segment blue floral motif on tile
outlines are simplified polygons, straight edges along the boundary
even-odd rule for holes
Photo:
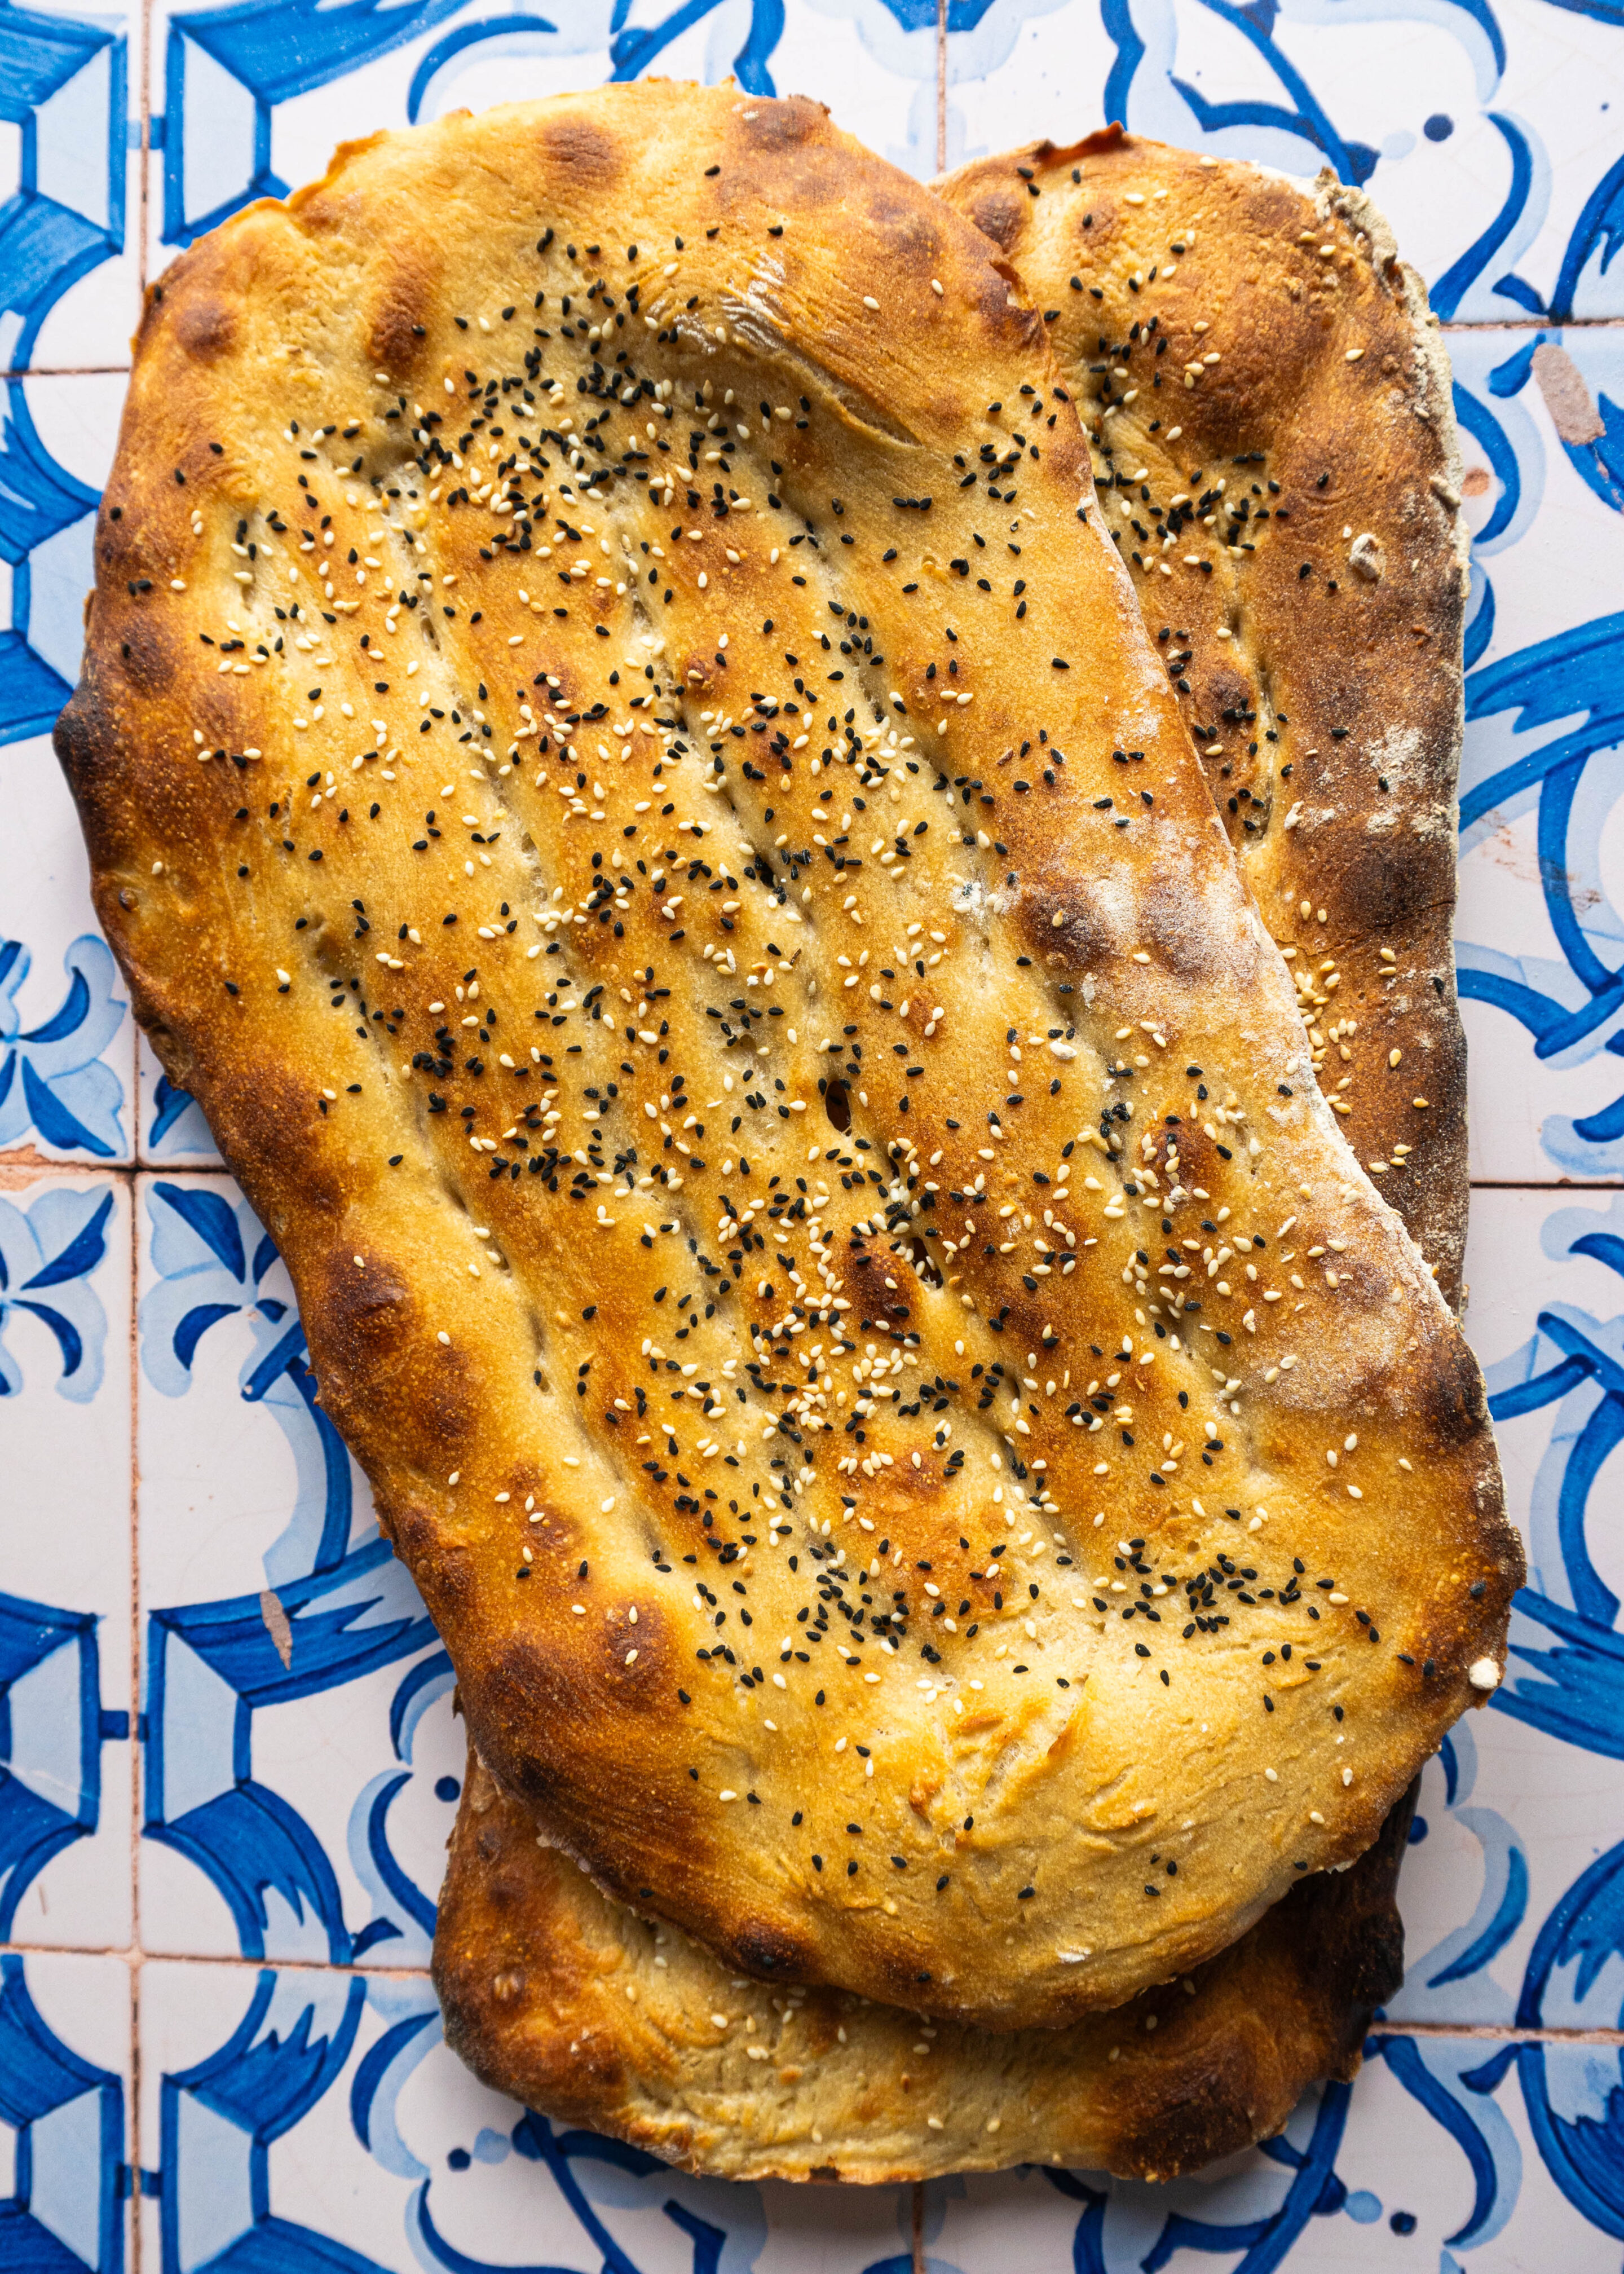
[[[1272,92],[1244,101],[1211,102],[1176,71],[1179,25],[1174,0],[1104,0],[1102,20],[1117,55],[1105,86],[1105,117],[1183,147],[1270,163],[1293,174],[1312,174],[1328,162],[1342,180],[1360,184],[1370,178],[1380,153],[1344,136],[1274,34],[1277,19],[1297,11],[1268,0],[1244,6],[1232,0],[1199,0],[1199,4],[1256,53],[1261,82]]]
[[[1406,1979],[1426,1991],[1426,2018],[1475,2023],[1511,2022],[1512,2001],[1486,1970],[1516,1935],[1528,1913],[1530,1871],[1525,1846],[1515,1826],[1500,1811],[1473,1803],[1479,1758],[1470,1716],[1463,1718],[1440,1743],[1439,1761],[1444,1781],[1444,1805],[1449,1816],[1465,1827],[1477,1844],[1482,1862],[1481,1890],[1474,1910],[1427,1950],[1406,1949]],[[1426,1823],[1418,1818],[1411,1832],[1426,1837]]]
[[[56,1010],[24,1032],[17,998],[32,966],[28,949],[19,941],[0,938],[0,1147],[18,1145],[31,1134],[56,1155],[84,1153],[101,1159],[117,1156],[125,1148],[119,1118],[124,1102],[122,1083],[101,1057],[123,1021],[127,1006],[114,992],[117,976],[111,953],[98,935],[87,934],[74,941],[64,958],[68,983]],[[4,634],[0,634],[0,687],[4,681]]]
[[[1591,2225],[1616,2239],[1624,2239],[1624,2067],[1616,2045],[1510,2041],[1491,2050],[1483,2041],[1376,2037],[1370,2046],[1458,2144],[1470,2168],[1475,2190],[1471,2215],[1448,2241],[1452,2248],[1471,2248],[1491,2240],[1506,2224],[1521,2186],[1521,2151],[1494,2098],[1515,2069],[1538,2152],[1557,2187]],[[1536,1937],[1514,2014],[1503,2016],[1524,2030],[1617,2030],[1624,1996],[1624,1845],[1600,1856],[1556,1904]]]
[[[1624,237],[1624,162],[1614,164],[1591,186],[1564,245],[1540,244],[1556,193],[1548,114],[1531,119],[1517,105],[1522,88],[1508,52],[1507,29],[1557,49],[1549,28],[1502,23],[1487,0],[1100,0],[1097,20],[1109,57],[1101,95],[1093,94],[1094,8],[1076,0],[1071,39],[1081,64],[1078,131],[1110,119],[1177,146],[1261,162],[1302,177],[1329,165],[1342,182],[1409,194],[1395,182],[1407,159],[1470,128],[1470,171],[1501,180],[1487,201],[1461,183],[1453,199],[1451,250],[1430,281],[1432,309],[1443,320],[1480,323],[1612,313],[1618,281],[1609,274]],[[1323,35],[1367,25],[1375,41],[1395,19],[1409,32],[1442,33],[1455,47],[1454,69],[1435,53],[1428,67],[1466,99],[1429,117],[1418,139],[1398,103],[1390,132],[1363,139],[1347,122],[1372,115],[1372,88],[1364,75],[1327,72],[1328,58],[1351,50]],[[951,79],[973,124],[976,83],[992,79],[1008,63],[1026,27],[1054,8],[1051,0],[951,0]],[[949,128],[954,164],[988,147],[955,112]],[[1530,253],[1551,263],[1548,297],[1519,269]],[[1582,0],[1574,11],[1615,22],[1613,0]],[[1599,146],[1609,156],[1617,141],[1602,129]],[[1427,204],[1437,209],[1437,173]],[[1064,73],[1058,44],[1053,70]],[[1538,81],[1527,92],[1538,107]]]
[[[159,1158],[167,1154],[185,1153],[213,1149],[213,1140],[200,1107],[191,1093],[172,1084],[166,1073],[159,1073],[154,1088],[152,1121],[142,1131],[142,1151],[145,1157]]]
[[[22,1957],[0,1955],[0,2121],[14,2128],[12,2193],[0,2198],[0,2263],[38,2274],[74,2274],[81,2267],[99,2274],[121,2274],[127,2170],[122,2159],[124,2122],[122,2079],[86,2061],[55,2036],[30,1995]]]
[[[265,1404],[289,1439],[298,1465],[299,1490],[288,1528],[265,1555],[266,1576],[272,1585],[337,1566],[351,1541],[353,1497],[349,1453],[316,1401],[316,1385],[306,1361],[304,1339],[274,1245],[244,1201],[234,1201],[212,1183],[155,1184],[148,1190],[152,1262],[159,1276],[141,1301],[139,1321],[143,1369],[150,1383],[166,1397],[180,1397],[190,1389],[193,1361],[202,1337],[225,1319],[244,1314],[252,1323],[255,1345],[243,1370],[240,1389],[245,1402]]]
[[[375,2263],[297,2223],[272,2214],[268,2168],[272,2147],[315,2108],[344,2070],[366,2005],[366,1984],[357,1977],[279,1977],[268,1969],[260,1974],[247,2014],[223,2046],[189,2069],[162,2078],[160,2106],[161,2234],[162,2274],[192,2274],[196,2228],[207,2222],[215,2264],[229,2245],[247,2246],[247,2263],[275,2274],[368,2274]],[[192,2179],[193,2161],[207,2168]]]
[[[457,11],[463,0],[409,0],[391,7],[366,0],[334,9],[318,0],[250,0],[246,3],[180,13],[169,20],[165,62],[163,237],[169,244],[188,245],[253,198],[285,196],[290,187],[271,167],[271,124],[274,105],[308,93],[418,36]],[[231,149],[227,121],[245,132],[242,148]]]
[[[103,1743],[128,1739],[128,1713],[102,1710],[94,1616],[0,1594],[0,1939],[11,1939],[18,1905],[29,1886],[55,1855],[97,1829],[101,1798],[101,1754]]]
[[[1344,2218],[1361,2227],[1381,2217],[1384,2205],[1367,2189],[1352,2187],[1338,2168],[1345,2150],[1351,2093],[1349,2086],[1332,2082],[1305,2095],[1282,2133],[1222,2172],[1154,2184],[1125,2183],[1100,2173],[1033,2170],[1028,2183],[1077,2208],[1068,2258],[1057,2248],[1044,2265],[1068,2263],[1081,2274],[1157,2274],[1171,2265],[1220,2261],[1226,2274],[1269,2274],[1287,2264],[1312,2267],[1322,2262],[1316,2247],[1347,2252],[1346,2240],[1320,2244],[1320,2221]],[[1521,2169],[1515,2140],[1497,2109],[1489,2112],[1490,2150],[1475,2127],[1470,2159],[1477,2171],[1487,2158],[1488,2185],[1479,2187],[1470,2230],[1477,2240],[1497,2230],[1516,2202]],[[925,2234],[928,2244],[940,2236],[951,2204],[968,2192],[962,2178],[927,2183]],[[1456,2128],[1413,2072],[1414,2039],[1391,2038],[1395,2074],[1410,2068],[1404,2079],[1452,2133]],[[928,2254],[929,2274],[957,2274],[950,2261]],[[1368,2050],[1380,2055],[1384,2041],[1376,2039]]]
[[[87,16],[42,12],[0,4],[0,117],[20,132],[20,162],[17,186],[0,212],[0,368],[26,367],[47,313],[70,287],[124,246],[127,137],[126,48],[123,34]]]
[[[93,1399],[102,1382],[107,1321],[101,1299],[88,1281],[106,1254],[106,1229],[115,1204],[112,1192],[104,1186],[88,1190],[47,1186],[26,1209],[0,1198],[0,1397],[18,1395],[24,1384],[23,1368],[4,1341],[8,1324],[19,1312],[39,1321],[54,1338],[58,1358],[57,1394],[82,1404]]]
[[[1515,2207],[1522,2182],[1522,2159],[1518,2142],[1504,2113],[1489,2097],[1505,2070],[1483,2062],[1483,2042],[1466,2039],[1433,2040],[1380,2033],[1367,2042],[1367,2057],[1382,2059],[1401,2083],[1455,2142],[1467,2164],[1472,2183],[1472,2202],[1461,2225],[1446,2239],[1448,2249],[1472,2249],[1486,2244],[1502,2231]]]
[[[189,1858],[211,1879],[229,1909],[244,1956],[262,1957],[279,1933],[312,1924],[334,1963],[351,1962],[382,1942],[401,1962],[425,1960],[435,1905],[397,1861],[390,1843],[390,1811],[412,1773],[412,1741],[424,1712],[451,1686],[450,1666],[410,1577],[376,1532],[357,1540],[350,1455],[320,1407],[292,1303],[268,1290],[286,1282],[274,1246],[245,1203],[202,1181],[150,1188],[151,1255],[158,1277],[140,1303],[142,1366],[156,1389],[173,1397],[186,1393],[199,1343],[225,1319],[246,1314],[255,1338],[239,1382],[244,1400],[266,1404],[290,1439],[297,1465],[299,1493],[288,1526],[263,1557],[267,1587],[237,1598],[155,1610],[147,1618],[146,1681],[147,1758],[145,1834]],[[375,1910],[359,1931],[348,1925],[334,1864],[300,1811],[252,1774],[254,1712],[341,1688],[409,1657],[416,1660],[396,1689],[388,1723],[396,1763],[367,1783],[350,1811],[350,1856]]]

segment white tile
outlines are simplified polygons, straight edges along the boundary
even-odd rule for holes
[[[9,1180],[0,1189],[0,1406],[9,1425],[0,1653],[4,1777],[0,1778],[0,1941],[81,1948],[125,1948],[132,1931],[130,1585],[132,1438],[128,1338],[132,1288],[130,1193],[118,1177],[45,1172]]]
[[[947,56],[947,166],[955,166],[1045,137],[1061,144],[1072,142],[1118,115],[1108,103],[1107,87],[1118,51],[1104,23],[1100,0],[994,0],[971,27],[950,30]]]
[[[1344,180],[1362,183],[1394,223],[1402,252],[1424,274],[1443,315],[1462,321],[1515,320],[1552,309],[1588,316],[1624,314],[1624,267],[1608,259],[1604,211],[1624,104],[1624,48],[1613,24],[1528,0],[1488,11],[1392,4],[1378,19],[1305,0],[1222,9],[1194,0],[995,0],[987,7],[950,11],[950,164],[1044,134],[1069,142],[1114,119],[1148,137],[1312,177],[1328,162]]]
[[[7,32],[0,54],[6,85],[8,132],[0,139],[0,199],[8,204],[4,312],[0,315],[0,370],[82,368],[125,363],[139,311],[137,262],[139,157],[129,146],[139,110],[140,10],[48,4],[29,10],[26,31]]]
[[[130,1969],[122,1960],[35,1953],[0,1956],[0,2262],[21,2269],[117,2274],[128,2262],[132,2222],[127,2186],[132,2145],[132,2009]]]
[[[1147,2265],[1187,2274],[1214,2265],[1283,2269],[1285,2274],[1357,2274],[1436,2268],[1442,2274],[1615,2274],[1623,2190],[1605,2093],[1620,2090],[1619,2052],[1564,2048],[1524,2066],[1480,2038],[1379,2036],[1353,2087],[1327,2087],[1307,2095],[1281,2139],[1184,2181],[1155,2187],[1033,2169],[993,2179],[950,2180],[927,2188],[929,2274],[1136,2274]],[[1588,2189],[1582,2168],[1588,2149],[1601,2184]]]
[[[799,0],[787,7],[783,32],[770,64],[778,93],[808,94],[827,105],[836,123],[891,162],[924,179],[936,172],[936,11],[924,0],[891,6],[886,0]]]
[[[424,1965],[463,1763],[464,1741],[450,1713],[451,1671],[410,1578],[379,1536],[366,1484],[317,1406],[285,1269],[235,1186],[223,1177],[139,1178],[140,1362],[137,1386],[145,1751],[139,1931],[146,1950]]]
[[[772,2190],[694,2179],[633,2152],[551,2126],[479,2085],[443,2046],[432,1987],[421,1977],[149,1962],[141,1971],[142,2135],[167,2142],[163,2212],[188,2239],[187,2264],[197,2265],[230,2248],[268,2248],[273,2223],[362,2255],[365,2263],[409,2274],[425,2265],[538,2266],[594,2274],[605,2264],[640,2274],[689,2274],[696,2266],[771,2274],[852,2274],[907,2248],[906,2190]],[[161,2215],[155,2202],[144,2206],[152,2246]]]

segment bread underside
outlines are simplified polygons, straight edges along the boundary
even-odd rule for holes
[[[598,1894],[471,1753],[434,1940],[434,1972],[449,2044],[487,2084],[561,2120],[609,2133],[689,2169],[726,2178],[893,2182],[1037,2162],[1162,2180],[1184,2174],[1280,2130],[1311,2082],[1353,2075],[1372,2011],[1402,1982],[1402,1931],[1394,1894],[1415,1796],[1405,1795],[1372,1847],[1343,1873],[1321,1874],[1296,1887],[1229,1949],[1190,1975],[1062,2029],[992,2034],[823,1989],[778,1992],[733,1976],[680,1931],[643,1921]]]
[[[984,236],[801,103],[642,84],[459,118],[342,150],[322,184],[242,214],[181,258],[150,295],[98,544],[84,676],[56,735],[89,839],[98,909],[169,1076],[190,1088],[290,1269],[320,1388],[447,1645],[479,1752],[601,1891],[685,1929],[736,1972],[777,1986],[816,1984],[998,2030],[1065,2024],[1202,1964],[1302,1879],[1358,1856],[1456,1714],[1492,1680],[1519,1573],[1477,1369],[1423,1262],[1321,1099],[1292,983],[1241,880],[1165,671],[1094,505],[1088,450],[1036,305]]]

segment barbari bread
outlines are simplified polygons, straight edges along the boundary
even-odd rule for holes
[[[85,674],[57,735],[91,843],[98,907],[170,1076],[190,1088],[291,1269],[320,1388],[450,1648],[480,1752],[605,1891],[681,1924],[743,1974],[815,1982],[1002,2028],[1064,2022],[1199,1963],[1304,1876],[1359,1854],[1454,1717],[1493,1683],[1519,1565],[1473,1360],[1402,1225],[1360,1171],[1315,1086],[1290,982],[1247,896],[1124,573],[1092,511],[1088,455],[1034,310],[967,222],[837,132],[813,104],[644,84],[444,122],[342,151],[322,184],[244,213],[184,254],[150,297],[98,543]]]
[[[560,2120],[608,2132],[685,2167],[726,2178],[900,2181],[1037,2161],[1166,2180],[1279,2132],[1310,2082],[1353,2076],[1372,2012],[1402,1981],[1402,1931],[1393,1894],[1414,1801],[1404,1796],[1373,1846],[1344,1874],[1320,1874],[1294,1888],[1237,1942],[1206,1966],[1113,2012],[1054,2029],[996,2035],[826,1990],[786,1992],[741,1981],[680,1931],[642,1920],[599,1894],[471,1755],[435,1932],[434,1970],[448,2042],[487,2084]]]
[[[1014,261],[1048,324],[1051,347],[1086,424],[1104,523],[1124,560],[1263,920],[1289,960],[1317,1073],[1356,1152],[1417,1239],[1450,1301],[1459,1301],[1468,1206],[1465,1054],[1453,966],[1456,780],[1463,719],[1461,636],[1469,570],[1447,358],[1419,278],[1398,258],[1387,224],[1366,198],[1326,173],[1311,191],[1256,166],[1199,156],[1111,128],[1066,148],[1045,143],[970,164],[937,186]]]
[[[1077,2164],[1136,2177],[1171,2177],[1273,2134],[1315,2078],[1351,2075],[1372,2009],[1399,1986],[1402,1934],[1393,1895],[1415,1788],[1346,1874],[1315,1874],[1172,1994],[1148,1991],[1109,2017],[1013,2037],[931,2022],[842,1993],[783,1994],[742,1984],[680,1931],[638,1922],[545,1843],[524,1805],[499,1789],[473,1750],[440,1909],[434,1961],[448,2037],[489,2084],[564,2120],[584,2122],[708,2173],[895,2181],[1026,2161]],[[1389,814],[1402,834],[1431,823],[1451,772],[1435,675],[1412,669],[1387,681],[1387,724],[1403,734],[1407,696],[1431,732],[1431,765],[1391,775]],[[1394,1187],[1413,1233],[1448,1267],[1467,1203],[1463,1148],[1428,1148],[1424,1174]],[[1206,262],[1255,266],[1249,200],[1206,200],[1200,210]],[[1458,581],[1446,575],[1411,584],[1411,606],[1436,606],[1434,629],[1445,650],[1458,648]],[[1269,827],[1270,808],[1256,792],[1219,800],[1243,860]],[[1382,988],[1413,979],[1410,909],[1389,904]],[[1321,340],[1332,382],[1323,389],[1333,448],[1342,414],[1346,328]],[[1252,657],[1274,646],[1274,589],[1252,589],[1247,627]],[[1438,463],[1436,395],[1420,410],[1410,448],[1425,479]],[[1028,245],[1022,275],[1039,300],[1053,297],[1040,256],[1065,240],[1054,230]],[[1115,453],[1105,402],[1095,402],[1096,487],[1110,487]],[[1119,326],[1127,358],[1146,328],[1129,287],[1109,262],[1099,274],[1131,304]],[[1165,588],[1132,546],[1141,606],[1159,614]],[[1320,390],[1305,389],[1293,409],[1300,446],[1310,448]],[[1289,613],[1321,606],[1337,589],[1333,578],[1282,596]],[[1429,515],[1435,557],[1454,555],[1456,521]],[[1332,1096],[1351,1056],[1338,1021],[1331,1037]],[[1086,394],[1116,399],[1109,377],[1085,365],[1076,374]],[[1229,419],[1262,431],[1278,416],[1271,399]],[[1234,760],[1203,737],[1222,793]],[[1148,162],[1178,154],[1134,144],[1141,193]],[[1401,1163],[1410,1149],[1401,1139],[1385,1148]],[[1224,168],[1250,186],[1252,169]]]

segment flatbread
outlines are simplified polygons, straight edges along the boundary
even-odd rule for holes
[[[1188,1982],[1195,2002],[1164,1991],[1066,2030],[990,2037],[822,1991],[800,2004],[738,1983],[688,1938],[618,1910],[536,1834],[533,1818],[498,1788],[472,1750],[441,1907],[435,1963],[450,2039],[493,2088],[704,2171],[728,2176],[903,2180],[1031,2160],[1089,2165],[1132,2177],[1172,2177],[1270,2135],[1316,2077],[1352,2075],[1372,2008],[1398,1988],[1402,1935],[1393,1896],[1415,1788],[1350,1871],[1311,1879]],[[1435,1256],[1466,1213],[1464,1149],[1430,1148],[1424,1173],[1392,1187],[1411,1231]],[[1249,271],[1257,260],[1247,196],[1209,197],[1200,228],[1206,264]],[[1094,403],[1097,488],[1114,485],[1108,373],[1087,370],[1086,326],[1071,383]],[[1415,696],[1437,760],[1451,760],[1434,675],[1407,672],[1387,700]],[[1023,274],[1040,302],[1067,288],[1044,270],[1044,254],[1070,253],[1066,231],[1030,232]],[[1417,809],[1425,829],[1440,785],[1409,769],[1390,781],[1403,836]],[[1255,787],[1232,802],[1230,835],[1244,862],[1269,826]],[[1085,267],[1115,291],[1109,314],[1123,342],[1145,318],[1109,260]],[[1272,648],[1269,586],[1248,591],[1246,653]],[[1348,335],[1342,326],[1320,346],[1335,432]],[[1412,425],[1423,481],[1437,468],[1437,401]],[[1135,142],[1132,188],[1182,162],[1180,154]],[[1154,636],[1166,581],[1139,557],[1132,574]],[[1439,636],[1458,648],[1457,579],[1444,576]],[[1006,167],[968,169],[966,184],[1023,182],[1024,151]],[[1413,961],[1402,910],[1390,911],[1389,942],[1407,978]],[[1454,563],[1458,523],[1429,515],[1445,568]],[[1289,604],[1327,611],[1335,597],[1311,581]],[[1224,810],[1234,759],[1226,749],[1213,772]],[[1256,186],[1256,169],[1231,165],[1239,192]],[[1299,850],[1296,839],[1273,832],[1273,854]],[[1271,398],[1252,423],[1274,425],[1279,404]],[[1081,192],[1093,203],[1100,186],[1090,168]],[[1340,1043],[1326,1087],[1342,1078]],[[1436,1238],[1426,1219],[1446,1200]]]
[[[252,207],[181,258],[150,297],[99,534],[85,674],[56,736],[89,838],[98,907],[169,1076],[190,1088],[289,1266],[321,1390],[451,1651],[479,1750],[606,1893],[668,1917],[747,1976],[835,1986],[997,2028],[1061,2024],[1200,1963],[1304,1877],[1358,1855],[1458,1712],[1492,1688],[1520,1570],[1475,1364],[1402,1226],[1357,1168],[1315,1086],[1289,981],[1244,892],[1130,586],[1091,509],[1088,456],[1034,311],[966,222],[832,129],[816,106],[642,83],[373,139],[288,203]]]
[[[786,1995],[738,1979],[680,1931],[644,1922],[599,1895],[471,1753],[434,1940],[434,1972],[449,2044],[488,2085],[553,2117],[620,2138],[688,2169],[728,2178],[898,2182],[1034,2161],[1166,2180],[1280,2131],[1309,2082],[1354,2075],[1372,2012],[1400,1986],[1403,1936],[1394,1891],[1415,1800],[1412,1789],[1354,1866],[1297,1886],[1231,1948],[1185,1977],[1063,2029],[994,2035],[822,1989]]]
[[[1266,169],[1182,151],[1111,128],[1063,148],[1047,141],[966,166],[937,186],[1014,261],[1047,320],[1052,348],[1085,418],[1101,501],[1264,921],[1290,960],[1319,1075],[1353,1147],[1458,1304],[1468,1208],[1465,1055],[1453,963],[1456,783],[1463,722],[1461,636],[1470,568],[1447,351],[1418,275],[1398,258],[1389,226],[1366,197],[1324,172],[1312,192]]]

